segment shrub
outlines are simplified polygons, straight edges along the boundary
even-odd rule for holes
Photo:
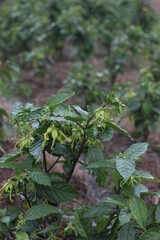
[[[148,137],[151,129],[155,132],[156,130],[159,119],[160,113],[160,82],[154,82],[154,77],[151,72],[145,69],[143,69],[141,73],[140,80],[138,84],[135,92],[127,101],[127,105],[129,109],[130,113],[134,120],[135,125],[137,134],[140,138],[142,135],[146,141]]]
[[[67,88],[68,91],[75,91],[78,98],[80,98],[80,103],[81,107],[85,107],[88,105],[93,105],[91,106],[99,105],[102,103],[103,95],[102,93],[107,91],[105,89],[107,84],[106,83],[105,75],[105,71],[97,71],[95,70],[93,65],[91,64],[86,63],[78,62],[70,69],[69,75],[67,79],[65,81],[65,89]]]
[[[78,106],[64,104],[64,101],[73,94],[59,93],[51,98],[45,106],[41,107],[37,107],[32,104],[26,104],[26,106],[17,106],[12,112],[11,118],[12,122],[16,124],[20,138],[16,144],[17,150],[4,156],[0,160],[0,167],[15,169],[17,173],[5,182],[0,191],[1,197],[8,197],[11,202],[15,201],[16,196],[22,200],[22,207],[18,206],[14,206],[0,210],[0,231],[2,238],[6,232],[16,231],[16,239],[65,239],[72,236],[75,239],[125,239],[133,239],[145,240],[150,239],[150,235],[154,239],[159,239],[160,234],[159,221],[159,206],[152,205],[148,209],[142,197],[148,195],[158,195],[158,193],[150,193],[146,187],[142,184],[142,180],[160,182],[149,173],[136,168],[135,162],[147,149],[148,143],[140,143],[134,144],[123,153],[118,154],[110,160],[106,160],[102,151],[105,142],[111,139],[115,130],[129,137],[128,132],[124,130],[113,121],[112,117],[118,116],[123,113],[124,106],[113,94],[104,97],[104,102],[100,108],[94,110],[89,105],[86,111]],[[115,190],[115,194],[110,196],[104,201],[98,203],[93,207],[87,206],[75,209],[71,209],[68,215],[60,203],[70,201],[77,196],[77,192],[69,183],[72,177],[75,167],[78,163],[81,164],[95,175],[98,183],[105,185],[108,172],[112,172],[113,183]],[[54,166],[58,164],[62,164],[63,172],[56,172]],[[46,153],[56,158],[53,162],[48,163]],[[80,159],[82,154],[87,155],[88,161],[83,163]],[[24,158],[21,163],[16,161],[20,156]],[[47,220],[48,215],[49,226],[45,226],[44,220]],[[41,156],[44,157],[41,163]],[[74,217],[69,215],[74,213]]]

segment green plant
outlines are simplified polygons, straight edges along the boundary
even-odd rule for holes
[[[139,135],[137,136],[143,136],[146,141],[148,137],[151,129],[155,132],[157,128],[158,120],[159,122],[160,110],[160,82],[154,82],[154,77],[151,72],[145,69],[144,68],[141,72],[140,80],[136,88],[136,91],[130,96],[128,96],[127,105],[130,112],[131,117],[133,117],[137,134]]]
[[[19,70],[17,66],[10,62],[6,62],[5,64],[1,62],[0,63],[0,97],[7,98],[5,99],[9,99],[13,98],[13,95],[14,87],[17,81],[17,77],[19,72]],[[6,131],[4,131],[4,128],[9,130],[9,126],[5,125],[3,119],[4,121],[4,117],[7,117],[8,119],[8,114],[5,108],[0,105],[0,139],[1,141],[6,139],[7,137]],[[4,150],[0,144],[0,152],[3,152],[4,154]]]
[[[93,65],[87,63],[77,62],[70,70],[69,75],[67,79],[65,81],[65,88],[69,91],[75,91],[77,96],[80,100],[80,103],[81,107],[85,107],[88,105],[93,105],[91,106],[100,105],[102,102],[103,97],[103,92],[105,92],[106,84],[107,86],[105,79],[105,71],[96,71],[93,66]]]
[[[22,207],[5,208],[0,210],[0,232],[2,237],[13,230],[16,232],[16,239],[65,239],[70,236],[76,239],[105,239],[122,240],[125,235],[127,240],[131,239],[148,240],[151,236],[155,239],[159,237],[160,233],[159,220],[159,206],[152,205],[148,210],[142,196],[145,195],[156,195],[159,193],[149,193],[146,187],[142,184],[142,180],[159,181],[153,177],[150,173],[136,169],[135,162],[147,149],[148,143],[142,143],[134,144],[122,154],[122,152],[110,160],[106,160],[102,151],[104,143],[112,138],[115,130],[129,137],[128,132],[119,127],[112,118],[118,116],[123,113],[124,106],[113,94],[104,97],[104,102],[100,108],[94,110],[89,105],[86,111],[78,106],[64,104],[64,101],[74,94],[60,93],[52,97],[44,107],[38,108],[32,104],[28,104],[24,107],[19,105],[12,111],[11,119],[13,123],[17,124],[18,133],[21,137],[16,144],[17,150],[4,156],[0,160],[0,167],[15,169],[17,173],[4,183],[0,191],[1,197],[8,197],[13,202],[16,197],[22,198]],[[75,167],[78,163],[81,164],[95,175],[98,183],[105,185],[108,172],[112,172],[113,183],[115,188],[115,195],[110,196],[109,198],[93,207],[85,207],[74,209],[70,209],[70,214],[68,215],[60,203],[70,201],[77,196],[77,193],[69,183],[72,177]],[[54,167],[58,164],[62,164],[62,172],[57,172]],[[46,153],[54,157],[53,162],[48,162]],[[87,155],[88,161],[84,162],[80,159],[82,154]],[[21,163],[16,162],[17,158],[24,156]],[[69,215],[74,214],[73,218]],[[44,224],[48,221],[49,225]]]
[[[31,67],[37,73],[44,74],[46,69],[52,62],[52,58],[63,57],[64,46],[69,46],[68,56],[77,58],[83,60],[88,59],[91,54],[94,53],[99,45],[104,47],[109,57],[114,44],[114,43],[118,38],[122,38],[125,31],[125,40],[127,33],[129,27],[134,28],[136,37],[139,33],[142,35],[146,33],[150,35],[150,31],[156,21],[155,13],[149,4],[141,0],[133,0],[129,1],[123,0],[118,1],[104,0],[92,0],[82,1],[78,0],[74,1],[70,0],[39,0],[37,4],[35,5],[33,0],[13,0],[11,4],[8,1],[4,2],[0,11],[0,29],[1,33],[0,46],[1,54],[4,59],[8,59],[13,58],[20,62],[24,68]],[[125,42],[123,42],[124,47],[120,46],[123,51],[115,54],[115,48],[113,51],[113,58],[122,58],[120,65],[122,65],[125,57],[126,47]],[[140,37],[136,44],[135,48],[136,50],[143,40]],[[132,36],[127,42],[128,46],[128,41],[132,41]],[[128,47],[127,49],[127,57],[128,55]]]

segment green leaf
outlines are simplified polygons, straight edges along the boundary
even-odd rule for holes
[[[47,104],[50,108],[51,107],[52,110],[57,107],[57,106],[61,104],[65,101],[70,97],[74,95],[74,93],[59,93],[55,95],[50,98]]]
[[[29,240],[28,234],[25,232],[20,232],[16,233],[16,240]]]
[[[143,233],[139,238],[139,240],[160,240],[160,227],[155,227],[153,228],[152,228]]]
[[[139,177],[143,180],[154,180],[155,179],[149,172],[141,170],[136,170],[134,173],[134,175]]]
[[[10,222],[14,221],[18,216],[21,210],[22,209],[18,206],[14,206],[7,208],[6,215],[7,216],[11,217],[10,218]]]
[[[155,219],[156,205],[151,205],[148,210],[147,215],[146,226],[148,226],[154,224],[155,224],[156,220]]]
[[[46,228],[39,232],[41,234],[45,234],[49,232],[52,232],[53,233],[61,227],[59,226],[58,222],[53,222],[50,226]]]
[[[119,188],[119,183],[121,180],[121,175],[116,171],[118,170],[114,170],[112,174],[112,175],[113,182],[117,191]]]
[[[87,168],[93,169],[96,168],[108,168],[115,169],[115,167],[114,163],[109,160],[106,161],[96,162],[95,162],[88,164]]]
[[[118,240],[135,240],[135,232],[134,228],[129,224],[131,223],[128,223],[123,226],[121,228],[118,234]]]
[[[39,229],[39,220],[38,219],[36,220],[26,220],[24,224],[23,225],[21,230],[25,231],[26,232],[32,232],[38,229]]]
[[[51,187],[51,181],[48,175],[46,175],[48,174],[40,170],[39,171],[31,172],[29,172],[29,175],[33,181],[41,185],[47,186]]]
[[[122,226],[127,223],[130,222],[131,218],[131,214],[125,211],[125,209],[122,209],[120,212],[119,217],[120,225]]]
[[[109,196],[106,202],[117,206],[123,207],[127,207],[128,206],[128,202],[127,201],[123,196],[116,194],[115,195],[111,195],[110,198]]]
[[[74,105],[73,107],[81,116],[85,118],[88,117],[88,112],[84,111],[80,106],[76,106]]]
[[[0,219],[1,222],[6,224],[8,227],[10,222],[10,217],[8,216],[3,216],[5,217],[1,218]]]
[[[142,184],[138,184],[140,185],[136,185],[134,189],[134,192],[136,196],[140,198],[142,193],[144,193],[148,192],[148,188]]]
[[[137,198],[133,198],[130,204],[131,213],[134,218],[135,218],[137,222],[140,226],[141,228],[145,229],[145,224],[147,217],[147,208],[145,203],[142,199],[135,197]]]
[[[59,156],[63,155],[65,159],[66,158],[71,158],[72,156],[72,152],[70,148],[67,148],[67,146],[60,144],[62,143],[57,143],[54,148],[52,152],[51,153],[57,156]]]
[[[88,163],[98,162],[99,160],[99,162],[102,161],[104,162],[104,155],[100,148],[96,147],[89,147],[87,155],[88,157]]]
[[[87,219],[83,218],[83,216],[80,210],[78,209],[76,209],[75,216],[75,221],[74,219],[75,227],[80,235],[81,236],[84,238],[88,239],[92,230],[92,219]]]
[[[29,149],[29,153],[33,156],[34,156],[36,160],[40,160],[42,153],[43,148],[42,147],[43,138],[44,137],[41,136],[37,137],[31,145]]]
[[[20,164],[9,162],[3,162],[5,163],[0,163],[0,168],[5,168],[19,170],[25,170],[25,168]]]
[[[103,231],[103,229],[104,231],[109,222],[110,218],[109,216],[104,216],[104,215],[96,219],[96,231],[99,233]]]
[[[117,157],[116,160],[116,167],[121,176],[123,177],[126,182],[135,170],[135,163],[132,159],[124,158]]]
[[[122,134],[126,136],[130,137],[130,133],[129,135],[128,131],[125,130],[119,126],[114,122],[110,122],[108,123],[110,127]]]
[[[26,170],[31,170],[32,169],[32,165],[34,160],[34,157],[33,156],[29,156],[23,160],[22,165],[25,169]]]
[[[59,212],[56,207],[54,207],[50,205],[45,204],[42,204],[34,206],[27,211],[24,216],[25,219],[28,220],[33,220],[41,218],[46,216],[50,214],[58,214]]]
[[[16,152],[12,152],[8,154],[7,154],[1,158],[0,159],[0,163],[8,162],[13,161],[22,155],[21,154],[19,151],[14,151]]]
[[[85,210],[84,217],[87,218],[91,218],[105,215],[106,216],[111,215],[109,214],[113,211],[110,208],[109,204],[105,202],[101,202],[97,204],[86,211]]]
[[[128,158],[135,159],[135,160],[143,154],[145,153],[148,147],[148,143],[137,143],[132,145],[131,146],[131,147],[127,149],[124,153],[124,155]]]
[[[37,193],[45,199],[47,199],[51,202],[56,203],[54,202],[60,203],[64,202],[69,201],[77,197],[78,195],[78,194],[75,190],[69,183],[57,182],[53,182],[52,184],[52,188],[46,187],[44,188],[43,186],[35,184],[36,189]]]
[[[110,141],[112,138],[114,134],[114,132],[112,128],[110,127],[106,128],[106,130],[99,136],[101,137],[103,141]]]
[[[156,208],[155,217],[156,220],[159,224],[160,222],[160,203]]]
[[[125,185],[124,183],[122,187],[121,185],[120,193],[125,196],[131,199],[134,195],[134,191],[133,187],[129,184],[129,186],[126,182]]]

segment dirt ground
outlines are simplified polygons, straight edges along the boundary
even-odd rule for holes
[[[73,64],[73,62],[67,61],[61,61],[54,64],[51,70],[50,77],[41,78],[36,76],[31,72],[28,71],[23,73],[23,78],[26,83],[29,84],[32,90],[32,93],[28,100],[29,102],[33,102],[39,105],[45,104],[49,97],[56,93],[60,89],[64,86],[64,80],[67,78],[69,69]],[[106,188],[100,188],[95,184],[93,176],[91,176],[79,166],[77,166],[73,177],[72,182],[73,186],[81,193],[79,199],[73,204],[78,205],[81,203],[86,204],[92,204],[98,200],[105,199],[112,191],[112,184],[109,178]],[[128,138],[116,133],[112,141],[107,144],[104,149],[107,160],[116,153],[125,151],[125,149],[133,143]],[[160,151],[153,151],[150,147],[146,154],[143,157],[143,169],[148,171],[158,178],[160,178]],[[0,172],[0,185],[2,185],[3,181],[13,174],[14,172],[3,168]],[[134,135],[134,126],[125,118],[120,125],[126,129]],[[9,141],[2,143],[5,150],[9,152],[13,150],[14,142],[13,138]],[[0,99],[0,104],[10,112],[12,104],[1,98]],[[160,134],[159,132],[155,135],[150,135],[149,140],[152,143],[160,140]],[[155,191],[160,190],[160,184],[149,184],[150,190]],[[157,12],[160,13],[160,0],[153,0],[154,6]],[[97,66],[101,66],[103,64],[99,60],[93,59],[94,64]],[[117,79],[121,82],[128,80],[128,75],[125,74],[124,78]],[[129,75],[132,76],[132,82],[136,78],[137,74],[134,70],[132,74]],[[6,204],[3,200],[0,200],[0,208]],[[156,149],[160,149],[159,145]],[[142,168],[142,167],[139,163],[139,167]]]

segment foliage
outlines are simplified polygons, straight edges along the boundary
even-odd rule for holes
[[[142,184],[142,180],[160,182],[149,173],[141,170],[137,170],[135,162],[147,151],[148,143],[140,143],[134,144],[123,153],[119,154],[110,160],[106,160],[102,150],[104,143],[112,138],[115,130],[129,137],[129,133],[123,129],[111,118],[120,116],[124,109],[124,105],[112,94],[108,96],[104,96],[104,103],[94,111],[90,105],[86,111],[78,106],[63,104],[73,94],[63,93],[59,93],[50,98],[46,105],[40,108],[30,104],[23,106],[19,105],[12,110],[11,118],[12,122],[16,124],[20,138],[16,144],[17,151],[8,154],[0,159],[0,168],[16,169],[16,174],[5,182],[0,191],[1,197],[8,197],[11,202],[14,202],[17,197],[22,200],[22,207],[5,208],[0,210],[0,231],[2,238],[6,232],[16,231],[16,239],[62,239],[68,236],[72,236],[76,239],[125,239],[149,239],[150,236],[159,238],[159,206],[152,205],[148,210],[142,195],[158,195],[158,193],[149,193],[147,188]],[[65,210],[59,204],[65,202],[70,201],[77,196],[77,192],[69,183],[72,177],[75,167],[79,162],[94,175],[96,176],[96,181],[100,184],[106,185],[107,172],[112,172],[113,183],[115,188],[115,194],[110,196],[105,201],[97,203],[94,207],[82,207],[74,210],[70,209],[70,215],[66,214]],[[85,162],[80,161],[80,157],[84,154],[87,155],[89,161]],[[62,166],[62,172],[57,172],[54,167],[60,163]],[[41,223],[48,218],[50,222],[49,226],[43,226]],[[48,154],[54,157],[52,162],[48,161]],[[16,161],[20,156],[24,158],[21,163]],[[70,217],[71,212],[75,217]]]
[[[13,98],[14,85],[15,87],[17,80],[17,79],[19,72],[19,70],[17,66],[10,62],[7,62],[4,64],[3,65],[1,61],[0,64],[0,97],[5,97],[6,99]],[[9,126],[3,124],[3,119],[4,117],[8,117],[8,114],[5,108],[0,105],[0,140],[5,140],[7,136],[6,131],[4,131],[4,128],[9,130]],[[4,154],[4,150],[0,144],[0,152],[3,152]]]
[[[82,108],[88,105],[93,105],[91,106],[97,105],[102,103],[103,93],[103,92],[107,92],[105,90],[106,85],[105,74],[106,76],[105,71],[97,71],[95,70],[93,65],[87,63],[77,62],[70,70],[69,75],[67,79],[65,81],[65,88],[69,91],[75,91],[78,98],[79,96],[80,100],[80,104]]]
[[[143,45],[144,39],[156,21],[156,15],[148,1],[144,0],[133,0],[129,1],[123,0],[117,1],[107,0],[90,0],[82,1],[78,0],[74,1],[70,0],[40,0],[35,5],[33,0],[13,0],[11,3],[7,1],[2,6],[0,13],[0,29],[1,33],[0,48],[3,58],[7,59],[14,56],[24,67],[32,67],[38,73],[42,75],[45,73],[45,69],[53,62],[53,57],[56,58],[63,55],[64,49],[69,47],[68,53],[69,57],[76,58],[83,60],[88,59],[91,54],[95,52],[99,43],[105,50],[105,55],[107,55],[106,65],[111,71],[111,77],[116,77],[113,75],[123,71],[124,66],[133,50],[138,52],[139,45]],[[133,43],[136,37],[136,44],[133,48]],[[117,50],[115,43],[119,46]],[[124,56],[127,50],[127,57]]]
[[[130,113],[134,120],[135,125],[138,136],[143,136],[145,140],[146,139],[147,139],[151,128],[154,132],[155,132],[157,128],[157,125],[159,121],[160,113],[160,82],[158,81],[154,81],[155,77],[155,72],[150,72],[149,69],[142,69],[139,83],[138,84],[135,93],[130,96],[128,96],[127,105],[129,109]]]

